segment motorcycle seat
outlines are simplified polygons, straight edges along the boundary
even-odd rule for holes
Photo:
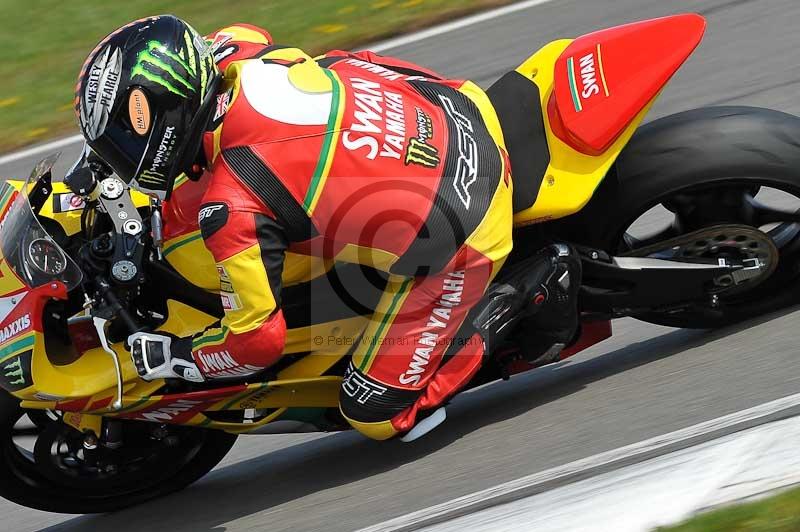
[[[514,70],[502,77],[486,91],[499,119],[511,165],[511,173],[514,187],[512,200],[514,213],[522,212],[534,204],[550,161],[550,157],[538,85]]]

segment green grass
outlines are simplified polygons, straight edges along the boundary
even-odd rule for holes
[[[75,121],[71,103],[77,74],[86,56],[96,43],[111,31],[129,21],[154,14],[171,13],[184,18],[203,34],[239,21],[266,27],[278,42],[302,47],[310,53],[317,53],[333,48],[345,48],[409,31],[468,12],[495,5],[508,3],[512,0],[168,0],[27,0],[0,0],[0,13],[3,28],[0,38],[0,152],[75,131]]]
[[[700,515],[674,527],[658,528],[658,532],[791,532],[800,531],[800,488],[798,488],[760,501],[721,509]]]

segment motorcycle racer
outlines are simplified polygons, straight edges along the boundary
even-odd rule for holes
[[[225,316],[219,323],[191,337],[181,338],[139,332],[129,339],[136,367],[143,379],[180,378],[197,382],[253,376],[276,362],[282,354],[287,329],[281,310],[281,276],[286,252],[366,265],[390,274],[388,283],[361,341],[356,346],[342,386],[339,408],[349,423],[371,438],[384,439],[406,433],[468,382],[489,354],[528,312],[533,329],[541,328],[541,354],[559,349],[573,337],[577,326],[576,291],[580,264],[566,245],[549,246],[525,264],[499,274],[502,282],[492,284],[512,248],[512,170],[501,124],[487,95],[472,82],[447,79],[411,63],[366,52],[334,51],[314,59],[299,49],[275,44],[267,31],[240,23],[203,38],[190,25],[170,15],[133,21],[103,39],[84,63],[76,91],[76,110],[87,144],[123,179],[140,190],[168,199],[177,175],[212,174],[198,217],[204,242],[216,261]]]

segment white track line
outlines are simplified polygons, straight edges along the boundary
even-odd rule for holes
[[[800,394],[795,394],[745,410],[627,446],[609,451],[511,481],[408,514],[358,531],[361,532],[408,531],[447,521],[454,518],[532,495],[610,470],[701,443],[719,437],[778,419],[800,414]]]
[[[800,437],[800,417],[793,417],[755,427],[670,453],[564,485],[534,495],[458,517],[454,519],[421,528],[425,532],[508,532],[525,531],[548,532],[581,531],[648,532],[680,522],[694,515],[717,508],[767,496],[800,483],[800,456],[797,452],[797,442]]]
[[[56,140],[11,153],[0,157],[0,166],[30,157],[46,153],[50,153],[62,148],[83,142],[83,137],[78,134]]]
[[[363,48],[376,52],[383,52],[387,50],[403,46],[481,23],[500,17],[508,15],[540,5],[552,2],[554,0],[527,0],[466,17],[452,22],[446,23],[413,33],[377,43]]]
[[[410,44],[453,31],[471,26],[503,16],[515,13],[539,5],[551,2],[554,0],[526,0],[443,24],[396,38],[380,42],[363,48],[379,53],[398,47]],[[84,141],[80,134],[67,137],[11,153],[0,157],[0,166],[26,158],[54,151]]]

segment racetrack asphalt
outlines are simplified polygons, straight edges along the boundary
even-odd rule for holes
[[[371,442],[353,433],[322,435],[252,436],[242,437],[228,458],[211,474],[182,493],[116,514],[78,517],[37,512],[1,501],[0,514],[3,529],[25,531],[46,528],[56,531],[225,530],[352,530],[561,464],[632,443],[798,392],[800,381],[796,336],[799,314],[790,310],[717,331],[674,330],[625,319],[615,322],[615,337],[568,361],[461,395],[448,409],[448,421],[429,436],[413,444]],[[450,76],[471,78],[485,87],[551,39],[574,36],[616,24],[680,12],[699,12],[707,16],[709,25],[705,40],[664,92],[649,118],[705,105],[740,104],[763,106],[800,114],[796,27],[800,26],[800,4],[792,0],[556,0],[526,10],[392,50],[393,54],[433,67]],[[32,159],[0,166],[0,175],[14,177],[28,173]]]

